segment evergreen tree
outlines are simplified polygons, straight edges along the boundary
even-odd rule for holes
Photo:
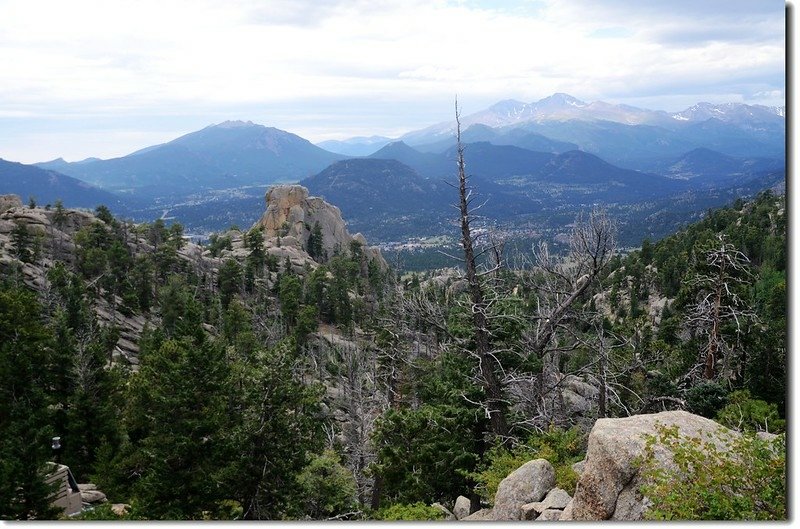
[[[138,506],[147,517],[157,519],[201,519],[206,511],[213,513],[228,491],[220,487],[219,474],[229,461],[222,457],[227,416],[225,390],[228,372],[223,348],[207,341],[197,343],[190,338],[166,340],[155,350],[143,355],[140,371],[131,381],[127,413],[133,452],[129,461],[133,463],[136,480],[131,489]]]
[[[41,323],[41,309],[34,296],[26,291],[0,287],[0,519],[46,519],[54,516],[55,512],[48,503],[52,488],[45,484],[45,476],[49,469],[46,463],[52,458],[50,442],[54,432],[52,425],[53,417],[51,405],[55,404],[51,391],[54,371],[51,335]]]
[[[26,225],[20,222],[15,221],[15,226],[11,233],[11,241],[14,247],[14,254],[16,258],[23,262],[29,263],[33,261],[34,253],[32,247],[33,242],[32,237]]]
[[[279,288],[279,293],[278,297],[280,304],[282,313],[288,326],[292,327],[295,325],[300,308],[300,303],[302,299],[302,286],[299,279],[293,275],[284,274],[280,279]]]
[[[250,359],[237,359],[233,365],[233,376],[229,384],[234,392],[231,398],[229,449],[230,458],[225,469],[225,483],[242,507],[244,519],[278,519],[301,516],[302,501],[298,476],[309,461],[310,455],[321,450],[321,423],[318,416],[321,388],[303,381],[296,372],[294,353],[287,341],[268,351],[259,351]]]
[[[322,231],[319,222],[315,222],[308,239],[307,246],[307,252],[315,261],[320,262],[324,261],[323,238]]]
[[[220,298],[223,308],[227,307],[234,295],[240,293],[242,282],[242,269],[238,262],[232,259],[226,259],[219,271],[218,280],[218,285],[220,294]]]

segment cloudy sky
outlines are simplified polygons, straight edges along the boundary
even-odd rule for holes
[[[117,157],[227,119],[244,119],[294,132],[312,141],[378,134],[392,137],[450,118],[456,93],[466,115],[506,98],[531,102],[561,91],[587,101],[601,100],[663,110],[681,110],[699,101],[785,105],[785,8],[782,0],[545,0],[471,1],[419,0],[102,0],[0,0],[0,158],[28,163],[62,157],[70,161],[92,156]]]

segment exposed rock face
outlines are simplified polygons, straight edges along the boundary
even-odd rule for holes
[[[545,496],[555,485],[555,472],[552,466],[546,459],[536,459],[526,463],[503,479],[499,485],[495,498],[492,516],[494,520],[520,520],[522,516],[522,506],[528,503],[541,501]]]
[[[79,210],[65,209],[60,217],[55,209],[31,208],[20,205],[18,197],[0,196],[0,203],[6,204],[0,208],[0,271],[18,269],[23,283],[40,292],[45,292],[50,287],[46,273],[60,260],[73,261],[76,249],[74,238],[79,230],[96,222],[103,222],[91,213]],[[132,365],[135,370],[138,361],[138,341],[143,329],[151,318],[137,314],[125,315],[114,309],[104,295],[92,300],[93,309],[101,324],[117,326],[121,335],[112,354],[113,361]],[[24,263],[17,259],[11,232],[18,226],[24,226],[39,248],[38,256],[33,263]],[[179,257],[195,266],[203,266],[202,248],[188,242],[178,253]],[[152,252],[153,248],[147,240],[130,233],[127,241],[128,247],[134,255]],[[117,297],[116,304],[121,306],[122,300]],[[207,263],[208,268],[214,267]]]
[[[21,280],[30,287],[40,292],[46,292],[50,287],[47,274],[57,261],[74,262],[76,249],[75,235],[83,228],[102,221],[89,211],[66,209],[61,211],[39,207],[29,208],[15,195],[0,195],[0,273],[18,273]],[[306,251],[308,235],[317,221],[323,236],[323,248],[332,254],[336,248],[349,253],[351,240],[361,243],[365,257],[362,266],[366,267],[370,259],[376,260],[383,267],[387,266],[378,249],[368,248],[362,235],[349,236],[338,209],[318,198],[308,196],[308,190],[299,186],[281,186],[267,193],[267,212],[258,224],[265,227],[265,251],[276,258],[281,268],[288,263],[294,273],[302,274],[318,265]],[[137,369],[140,337],[145,325],[159,326],[158,312],[139,314],[117,310],[124,302],[118,296],[113,304],[106,295],[100,295],[91,300],[91,305],[100,323],[117,327],[121,333],[111,359]],[[231,247],[222,251],[218,257],[213,257],[208,249],[186,241],[177,252],[177,258],[199,273],[213,276],[227,258],[244,261],[251,250],[245,247],[243,234],[237,230],[224,234],[231,239]],[[37,249],[34,262],[23,262],[18,259],[12,234],[19,225],[25,227]],[[126,230],[125,243],[134,256],[155,253],[155,248],[146,237],[131,230]],[[272,287],[277,276],[277,272],[270,272],[264,279],[268,288]],[[284,228],[285,222],[290,231],[278,239]]]
[[[598,420],[590,433],[586,458],[573,500],[562,515],[560,520],[641,520],[649,502],[638,492],[642,482],[635,460],[645,454],[645,436],[657,434],[656,425],[678,426],[681,435],[704,438],[709,434],[717,434],[724,437],[739,435],[708,419],[682,411],[671,411],[655,414],[639,415],[626,418]],[[668,451],[663,448],[655,447],[655,456],[661,465],[672,466]],[[719,442],[718,449],[725,449]]]
[[[315,225],[319,224],[322,237],[321,245],[324,254],[330,257],[337,253],[349,252],[351,242],[358,241],[369,259],[377,259],[384,268],[386,264],[378,249],[368,247],[364,238],[360,233],[352,237],[348,232],[339,208],[325,202],[322,198],[309,196],[309,192],[305,187],[297,185],[285,185],[270,188],[266,195],[267,210],[254,227],[263,227],[268,252],[277,247],[291,247],[302,251],[308,247],[308,242]]]
[[[9,209],[16,207],[22,207],[22,203],[20,197],[16,195],[0,195],[0,213],[7,211]]]
[[[599,391],[597,387],[582,380],[578,376],[572,375],[566,375],[562,380],[561,385],[562,389],[561,392],[564,402],[565,412],[569,416],[586,416],[595,408],[599,395]]]

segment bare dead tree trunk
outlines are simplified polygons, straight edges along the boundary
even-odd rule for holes
[[[688,285],[698,288],[698,299],[688,312],[687,325],[707,335],[707,343],[700,353],[700,359],[688,376],[694,377],[693,371],[702,369],[702,377],[707,380],[735,378],[737,368],[736,353],[741,353],[739,345],[740,336],[751,323],[759,323],[755,313],[736,291],[751,283],[752,278],[747,257],[726,241],[723,235],[718,235],[718,245],[705,253],[704,269],[688,280]],[[733,324],[733,343],[730,342],[729,333],[723,329],[729,324]]]
[[[561,390],[561,358],[578,344],[560,343],[560,339],[569,333],[569,322],[582,317],[575,310],[583,296],[588,293],[615,252],[615,224],[603,210],[593,210],[587,218],[577,217],[570,239],[570,255],[565,259],[552,256],[546,243],[542,242],[534,252],[536,270],[541,273],[531,286],[537,293],[534,325],[527,337],[527,347],[544,363],[536,384],[541,416],[549,423],[563,418],[563,400]]]
[[[472,190],[469,186],[465,168],[464,147],[461,141],[460,116],[457,101],[456,104],[456,130],[460,224],[461,228],[461,244],[463,249],[467,280],[469,287],[474,330],[475,354],[479,362],[480,373],[487,399],[486,405],[492,432],[501,437],[507,436],[508,431],[501,385],[494,369],[499,362],[495,356],[491,354],[487,315],[487,304],[477,269],[474,242],[470,226],[472,215],[470,207],[472,200]]]
[[[602,324],[600,324],[598,337],[599,339],[599,347],[598,351],[599,355],[598,362],[598,378],[600,383],[598,399],[598,415],[601,419],[607,417],[607,372],[608,350],[606,346],[605,339],[603,332]]]

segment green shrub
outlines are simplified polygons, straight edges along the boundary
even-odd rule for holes
[[[779,418],[778,410],[776,404],[757,399],[752,399],[748,390],[742,390],[731,393],[728,398],[728,403],[717,415],[717,421],[729,428],[744,431],[754,432],[763,431],[774,433],[779,433],[785,431],[785,421]]]
[[[689,389],[686,394],[686,401],[689,411],[707,418],[714,418],[718,411],[726,405],[727,401],[728,391],[720,385],[714,382],[703,382]]]
[[[84,510],[74,516],[69,517],[68,520],[85,521],[116,521],[147,520],[143,514],[139,513],[135,506],[126,508],[124,514],[120,515],[115,514],[112,510],[112,504],[108,502]]]
[[[475,413],[470,409],[456,406],[424,404],[417,409],[388,410],[377,423],[373,438],[377,449],[377,459],[370,468],[375,475],[383,478],[383,497],[387,503],[405,504],[442,502],[447,503],[452,502],[471,487],[466,474],[474,469],[478,457],[475,451]]]
[[[646,448],[640,470],[646,484],[639,490],[653,502],[645,516],[653,520],[783,520],[787,519],[786,502],[786,480],[785,435],[779,436],[773,440],[763,440],[751,434],[733,437],[716,434],[705,439],[680,436],[677,427],[660,426],[657,435],[646,436]],[[664,446],[671,454],[675,465],[671,468],[663,468],[654,456],[656,445]],[[715,441],[719,442],[723,448],[717,448]]]
[[[444,512],[438,508],[427,505],[421,502],[411,504],[395,504],[377,511],[374,516],[376,520],[395,521],[423,521],[440,520],[444,519]]]
[[[351,472],[341,464],[339,456],[335,452],[328,450],[313,459],[303,470],[298,477],[298,482],[302,490],[303,505],[304,513],[313,519],[323,519],[351,511],[355,504],[356,490],[355,480]]]
[[[556,486],[570,492],[574,491],[578,477],[570,465],[581,460],[585,454],[586,436],[576,426],[566,431],[552,427],[546,432],[532,435],[528,440],[509,449],[503,446],[494,446],[485,455],[483,464],[471,476],[477,484],[476,490],[484,500],[492,502],[500,482],[512,472],[532,459],[545,459],[554,466],[556,478]]]

